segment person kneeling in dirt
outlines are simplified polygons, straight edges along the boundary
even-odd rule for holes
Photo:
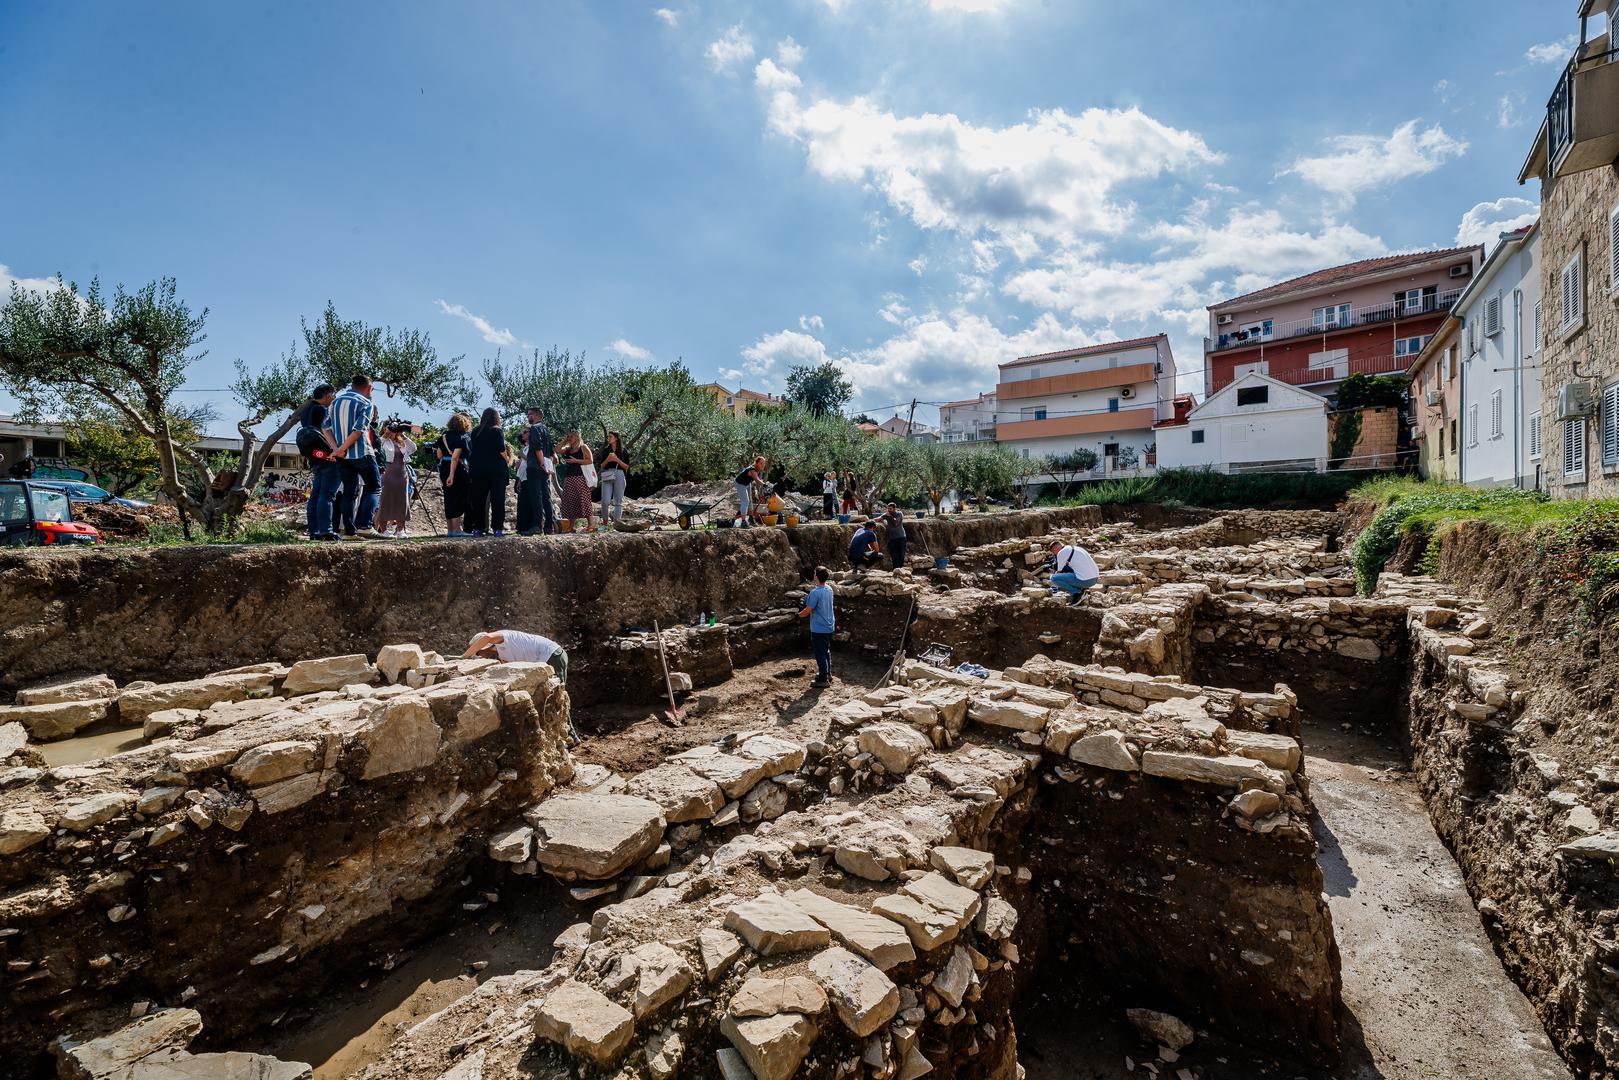
[[[1054,571],[1050,580],[1052,593],[1065,592],[1070,595],[1069,604],[1074,605],[1079,603],[1084,592],[1097,584],[1099,572],[1097,565],[1090,553],[1078,545],[1064,545],[1059,541],[1052,544],[1050,549],[1054,557]]]
[[[463,658],[485,657],[505,662],[525,662],[546,663],[554,669],[566,688],[568,671],[568,654],[560,644],[541,635],[512,630],[485,631],[474,636],[463,654]],[[570,716],[568,723],[568,734],[576,743],[580,738]]]
[[[880,551],[875,522],[868,520],[861,524],[854,534],[849,545],[848,554],[851,565],[857,572],[882,564],[884,557]]]
[[[831,684],[831,645],[835,628],[832,590],[828,583],[830,571],[824,566],[816,566],[814,573],[816,584],[806,595],[803,608],[799,613],[800,618],[808,618],[813,651],[817,667],[817,675],[811,686],[824,687]]]

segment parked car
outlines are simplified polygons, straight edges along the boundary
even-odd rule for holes
[[[91,525],[73,520],[72,504],[66,492],[51,484],[29,481],[0,480],[0,545],[11,546],[36,545],[44,546],[97,544],[103,542],[99,532]]]
[[[96,485],[81,481],[53,480],[35,480],[38,484],[64,490],[73,504],[90,503],[108,503],[131,509],[141,509],[151,507],[151,502],[117,496]]]

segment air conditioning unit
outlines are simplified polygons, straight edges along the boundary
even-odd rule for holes
[[[1442,391],[1435,389],[1431,389],[1426,392],[1426,404],[1430,407],[1438,407],[1442,402]]]
[[[1119,395],[1121,399],[1129,399],[1134,397],[1135,393],[1135,389],[1130,386],[1124,386],[1119,389]]]
[[[1230,325],[1234,320],[1234,316],[1230,314],[1222,314],[1217,317],[1217,325]]]
[[[1471,274],[1471,264],[1458,264],[1449,268],[1449,275],[1452,279],[1467,277]]]
[[[1557,420],[1561,421],[1591,416],[1593,404],[1590,385],[1584,382],[1570,382],[1560,386],[1557,399]]]

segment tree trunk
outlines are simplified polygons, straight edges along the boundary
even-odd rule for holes
[[[197,512],[205,529],[211,535],[234,531],[248,500],[248,492],[238,487],[234,487],[224,492],[216,492],[209,488]]]

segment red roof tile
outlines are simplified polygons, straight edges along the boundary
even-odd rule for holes
[[[1482,245],[1467,246],[1393,255],[1361,260],[1312,272],[1208,306],[1210,310],[1238,303],[1253,303],[1300,290],[1325,288],[1329,286],[1343,283],[1363,275],[1386,272],[1451,256],[1460,256],[1476,251],[1482,254]]]
[[[1076,357],[1137,347],[1153,343],[1161,339],[1167,338],[1167,334],[1160,333],[1156,335],[1078,348],[1020,357],[1016,360],[998,365],[1003,368],[1033,362],[1052,359]]]

